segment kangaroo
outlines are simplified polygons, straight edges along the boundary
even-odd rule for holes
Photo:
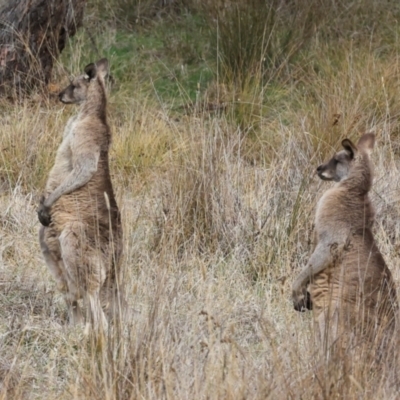
[[[376,244],[371,230],[374,219],[374,210],[368,195],[372,185],[373,176],[370,155],[374,147],[375,135],[371,133],[365,133],[355,146],[348,138],[342,141],[343,150],[334,155],[332,159],[316,168],[320,179],[337,182],[334,186],[326,191],[318,202],[315,219],[316,247],[307,264],[297,277],[293,284],[292,293],[294,308],[299,311],[312,308],[319,328],[321,338],[328,347],[340,337],[359,337],[384,344],[382,339],[389,340],[394,328],[397,305],[396,292],[392,276]],[[344,338],[343,346],[350,345]]]
[[[83,297],[88,311],[88,322],[95,330],[106,329],[107,321],[101,303],[106,301],[114,312],[116,307],[116,301],[120,301],[117,276],[122,254],[122,234],[121,219],[114,194],[110,175],[108,155],[111,139],[111,132],[107,122],[106,111],[107,105],[105,79],[108,73],[108,60],[102,59],[86,66],[83,75],[76,77],[59,95],[59,100],[65,104],[80,104],[80,109],[77,115],[70,118],[65,128],[62,142],[57,152],[54,165],[50,172],[44,193],[38,208],[38,218],[42,225],[39,232],[40,245],[46,263],[64,295],[68,309],[70,322],[75,325],[85,321],[78,302]]]

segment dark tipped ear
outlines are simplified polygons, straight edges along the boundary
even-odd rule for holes
[[[95,64],[93,63],[91,63],[86,66],[84,70],[85,74],[87,74],[89,78],[89,80],[91,80],[95,78],[97,74],[97,69]]]
[[[371,154],[374,147],[375,141],[375,134],[373,133],[367,133],[363,135],[362,135],[357,144],[357,147],[364,150],[365,151],[369,154]]]
[[[345,139],[342,141],[342,145],[346,151],[347,151],[351,158],[354,158],[354,156],[356,153],[358,149],[357,148],[349,139]]]

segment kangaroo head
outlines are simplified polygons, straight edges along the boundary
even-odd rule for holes
[[[71,80],[69,85],[63,90],[59,94],[59,100],[65,104],[81,104],[86,100],[90,85],[97,79],[100,79],[104,84],[104,80],[108,74],[108,63],[107,59],[103,58],[95,63],[92,63],[86,66],[84,70],[84,74],[78,76]]]
[[[341,142],[344,149],[335,154],[331,159],[317,168],[317,173],[320,178],[324,180],[339,182],[347,178],[352,166],[359,155],[364,158],[365,157],[369,158],[374,146],[375,136],[373,133],[366,133],[361,137],[356,145],[349,139],[345,139]]]

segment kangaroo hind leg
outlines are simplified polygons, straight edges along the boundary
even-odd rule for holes
[[[64,265],[67,284],[68,289],[65,295],[71,325],[76,325],[83,324],[84,318],[82,311],[77,301],[82,298],[87,286],[86,282],[87,278],[86,263],[86,238],[84,226],[81,222],[71,222],[65,226],[59,238],[62,259]]]
[[[39,231],[39,242],[44,259],[57,284],[58,289],[64,296],[67,306],[70,321],[73,326],[83,322],[83,316],[76,298],[69,293],[68,276],[63,260],[62,255],[61,244],[56,233],[50,228],[42,226]]]

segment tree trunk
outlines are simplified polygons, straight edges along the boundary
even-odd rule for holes
[[[84,8],[86,0],[6,0],[6,4],[1,0],[0,2],[0,96],[13,96],[28,93],[35,89],[44,89],[50,80],[54,62],[64,48],[68,37],[73,36],[82,23]]]

